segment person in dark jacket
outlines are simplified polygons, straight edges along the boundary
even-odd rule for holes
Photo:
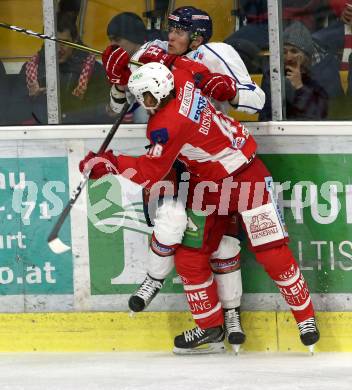
[[[6,112],[5,107],[6,107],[5,103],[8,98],[8,76],[7,76],[5,68],[2,62],[0,60],[0,125],[5,125],[6,123]]]
[[[328,93],[311,75],[311,61],[314,48],[313,41],[310,33],[306,27],[300,22],[295,22],[288,27],[284,33],[284,58],[285,80],[286,102],[286,118],[290,120],[317,120],[326,119],[328,112]],[[271,120],[270,76],[268,70],[263,77],[262,88],[266,94],[266,102],[262,111],[259,117],[260,120]]]
[[[256,45],[259,49],[263,50],[268,49],[269,45],[268,24],[268,7],[267,0],[239,0],[239,19],[246,23],[223,41],[231,45],[235,45],[237,40],[241,39],[249,41]],[[316,30],[320,24],[320,20],[325,9],[321,0],[282,0],[282,10],[283,28],[287,27],[292,23],[296,21],[300,21],[312,32]]]
[[[68,124],[91,123],[111,123],[111,118],[106,114],[106,109],[109,99],[109,86],[102,65],[96,61],[95,55],[68,47],[60,44],[58,48],[58,58],[60,85],[60,95],[62,122]],[[20,75],[22,90],[17,92],[23,96],[24,106],[19,119],[20,123],[30,124],[34,118],[41,123],[47,123],[46,83],[44,47],[22,66]],[[57,38],[74,42],[80,42],[76,25],[73,19],[67,16],[58,15]]]

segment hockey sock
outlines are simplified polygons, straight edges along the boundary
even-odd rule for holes
[[[281,246],[261,251],[256,253],[257,260],[264,265],[265,269],[276,284],[281,294],[291,309],[292,313],[295,318],[297,323],[301,322],[309,318],[314,316],[314,311],[309,291],[308,286],[290,250],[286,244]]]
[[[212,328],[223,324],[224,321],[222,307],[219,301],[217,293],[216,283],[213,274],[211,277],[202,284],[184,284],[184,288],[189,306],[193,317],[197,325],[202,329]]]

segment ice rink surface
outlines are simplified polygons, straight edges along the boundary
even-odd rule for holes
[[[219,389],[260,390],[268,389],[297,390],[305,389],[316,390],[352,390],[352,354],[334,353],[316,353],[313,357],[308,354],[283,354],[245,353],[235,356],[229,353],[224,355],[178,356],[166,353],[46,353],[7,354],[2,353],[0,357],[0,390],[7,390],[106,390],[110,389],[123,390],[148,389],[153,390],[215,390]]]

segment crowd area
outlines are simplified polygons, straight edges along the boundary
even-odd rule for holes
[[[352,92],[352,0],[282,0],[283,42],[283,52],[285,87],[285,101],[283,117],[288,120],[349,120],[352,116],[350,108]],[[97,123],[113,123],[115,115],[109,105],[110,98],[109,94],[110,88],[100,57],[59,44],[58,51],[61,112],[61,123],[68,124]],[[233,47],[241,57],[249,74],[259,76],[259,85],[265,93],[266,98],[264,108],[250,119],[264,121],[271,120],[271,100],[269,58],[270,54],[268,30],[268,5],[266,0],[240,0],[231,15],[224,15],[224,20],[235,21],[232,34],[223,37],[223,42]],[[42,48],[25,61],[18,74],[8,74],[3,62],[0,58],[0,125],[31,125],[47,123],[46,83],[44,43]],[[106,25],[100,26],[106,33],[106,47],[110,42],[122,39],[129,41],[134,51],[144,43],[156,39],[168,41],[167,23],[168,1],[155,1],[155,9],[150,17],[129,12],[119,13]],[[58,3],[57,26],[57,38],[84,44],[79,34],[79,15],[82,4],[81,0],[69,1],[62,0]],[[146,116],[134,115],[130,112],[124,121],[128,123],[146,122]]]

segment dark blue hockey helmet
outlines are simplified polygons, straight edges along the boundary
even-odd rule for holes
[[[168,23],[169,27],[178,28],[190,32],[190,36],[191,40],[200,35],[205,39],[203,43],[207,43],[210,39],[212,35],[212,20],[208,13],[200,9],[190,6],[185,6],[175,9],[168,17]]]

